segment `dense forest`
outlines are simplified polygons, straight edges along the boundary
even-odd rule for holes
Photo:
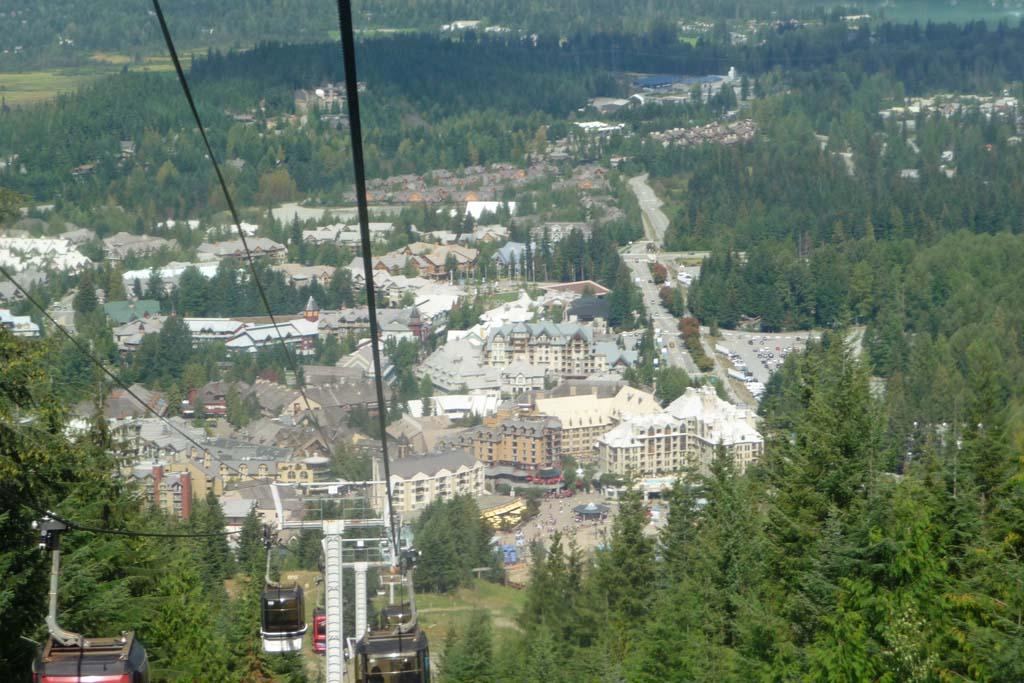
[[[837,172],[837,163],[809,158],[808,128],[827,132],[832,120],[845,116],[834,144],[855,144],[854,154],[869,154],[871,126],[858,118],[883,97],[939,88],[991,92],[1024,71],[1024,29],[939,25],[923,27],[881,26],[875,32],[831,25],[773,35],[756,47],[701,41],[696,46],[671,39],[610,34],[536,43],[488,37],[457,42],[414,34],[364,40],[360,46],[361,79],[367,84],[363,110],[368,173],[374,177],[504,161],[522,163],[568,132],[566,119],[591,96],[624,94],[615,74],[621,70],[684,73],[720,73],[733,66],[753,80],[755,92],[768,90],[770,83],[796,89],[792,100],[771,101],[794,116],[777,115],[773,131],[782,134],[776,161],[810,173]],[[19,156],[0,176],[3,185],[31,197],[90,205],[117,203],[150,220],[221,209],[210,169],[175,82],[167,75],[125,73],[49,105],[0,115],[0,154]],[[319,111],[303,126],[287,118],[294,112],[293,91],[342,79],[336,44],[289,46],[268,44],[254,50],[195,58],[191,68],[197,99],[219,157],[237,162],[225,171],[241,203],[265,205],[307,195],[337,200],[349,190],[351,178],[347,138]],[[655,174],[667,174],[691,163],[673,148],[644,151],[645,165]],[[754,176],[737,190],[759,197],[773,192],[772,176]],[[760,151],[735,151],[721,162],[742,165],[750,154],[767,154]],[[134,142],[133,158],[122,158],[120,141]],[[820,188],[811,195],[822,205],[832,197]],[[809,124],[791,109],[812,107]],[[636,154],[639,137],[626,141],[623,151]],[[89,173],[72,176],[71,170],[92,163]],[[855,95],[853,111],[841,112]],[[706,163],[718,166],[714,150]],[[704,209],[703,222],[717,218]],[[792,194],[804,188],[788,182]],[[711,191],[701,201],[716,202]]]
[[[672,216],[666,247],[712,251],[684,302],[680,288],[662,290],[674,314],[694,313],[704,325],[775,330],[828,328],[823,340],[788,358],[769,383],[760,411],[767,444],[763,460],[741,474],[721,452],[708,476],[689,475],[671,490],[668,523],[655,538],[645,535],[646,509],[636,493],[622,500],[607,542],[590,558],[567,537],[533,549],[531,578],[516,632],[499,643],[482,611],[444,641],[443,681],[489,682],[813,680],[1024,681],[1024,237],[1021,230],[1024,153],[1013,112],[880,117],[881,110],[936,90],[1022,96],[1024,28],[880,25],[855,31],[828,21],[825,26],[768,34],[763,43],[735,47],[720,39],[679,44],[672,32],[575,36],[563,43],[466,37],[458,42],[411,34],[363,41],[367,159],[375,176],[498,161],[524,163],[563,135],[587,96],[624,93],[620,70],[709,73],[735,66],[748,78],[758,136],[746,145],[678,147],[651,143],[645,134],[676,122],[707,121],[727,107],[641,108],[616,115],[637,133],[607,140],[600,154],[626,156],[619,174],[647,171]],[[59,339],[20,340],[0,329],[0,640],[0,679],[21,680],[33,649],[20,636],[42,637],[47,564],[29,524],[48,508],[95,527],[208,531],[224,526],[218,506],[202,500],[185,526],[142,507],[137,490],[118,477],[105,423],[67,432],[70,401],[96,400],[104,391],[87,359]],[[93,634],[135,628],[151,653],[156,680],[304,681],[298,659],[266,660],[259,654],[256,597],[264,554],[252,516],[233,550],[225,540],[161,539],[68,533],[60,620]],[[166,76],[125,74],[36,110],[0,113],[0,156],[20,155],[0,184],[40,201],[59,196],[58,216],[89,208],[88,220],[141,233],[166,216],[209,215],[222,208],[176,85]],[[347,139],[318,111],[302,126],[280,123],[294,112],[292,90],[340,79],[336,45],[264,45],[253,51],[197,57],[191,71],[219,155],[242,161],[228,176],[240,200],[260,207],[301,196],[339,197],[349,183]],[[284,359],[270,350],[225,368],[222,347],[193,348],[186,328],[174,318],[129,361],[119,358],[94,295],[75,296],[78,332],[121,377],[167,391],[172,399],[207,380],[284,376]],[[624,205],[629,219],[529,250],[524,278],[595,279],[609,285],[612,323],[630,328],[643,305],[615,247],[637,237],[636,205]],[[415,530],[423,546],[420,587],[447,592],[468,584],[472,570],[495,561],[475,505],[460,499],[425,510]],[[184,315],[237,315],[261,311],[253,284],[229,262],[209,282],[190,270],[170,295],[161,295],[155,279],[132,287]],[[347,276],[302,291],[261,269],[274,310],[294,313],[311,293],[327,306],[359,303]],[[284,242],[298,261],[344,265],[348,251],[308,249],[289,228],[267,221],[260,229]],[[77,284],[124,291],[117,268],[103,267],[80,277],[55,277],[43,293],[55,298]],[[402,399],[432,393],[414,381],[415,344],[389,345]],[[691,384],[688,376],[658,371],[658,397],[668,401]],[[315,568],[318,537],[301,536],[291,566]],[[411,222],[448,229],[424,207],[412,207],[400,219],[399,241]],[[533,21],[565,8],[524,6],[503,11]],[[643,383],[654,377],[650,330],[641,342]],[[532,187],[536,203],[561,204],[567,195]],[[455,317],[468,326],[484,303],[477,299]],[[336,361],[343,343],[316,351],[318,362]],[[440,9],[417,5],[407,18],[424,22]],[[681,329],[691,341],[701,334],[696,318],[685,317]],[[96,161],[93,175],[71,179],[70,168]],[[136,141],[135,156],[120,159],[119,140]],[[19,203],[2,190],[0,215]],[[650,8],[632,18],[638,25],[663,11]],[[239,21],[238,35],[261,28]]]
[[[132,630],[146,644],[156,681],[267,681],[273,674],[297,683],[306,679],[299,657],[264,658],[260,647],[259,599],[265,562],[261,525],[254,513],[246,522],[233,551],[226,536],[195,539],[153,538],[70,532],[63,538],[59,620],[65,628],[93,635]],[[91,425],[84,431],[67,433],[68,405],[54,391],[54,379],[47,361],[50,344],[16,339],[5,330],[0,335],[0,483],[0,582],[4,587],[0,602],[0,678],[6,681],[26,681],[34,647],[21,637],[43,638],[50,556],[37,548],[38,534],[30,525],[48,510],[96,528],[188,533],[222,532],[226,521],[216,498],[198,500],[188,523],[177,523],[140,504],[140,491],[124,479],[111,476],[117,466],[110,450],[115,446],[104,422]],[[229,596],[224,580],[234,577],[234,588]]]
[[[1024,467],[1019,446],[1012,446],[998,394],[982,391],[970,402],[959,425],[923,424],[907,443],[896,443],[886,431],[884,401],[872,396],[867,367],[834,335],[787,363],[790,373],[774,387],[766,416],[771,436],[764,461],[741,476],[723,452],[708,475],[679,484],[671,491],[669,521],[655,539],[645,535],[646,509],[636,492],[623,499],[606,547],[591,562],[570,538],[554,537],[546,551],[535,546],[526,606],[520,616],[521,634],[498,644],[486,614],[477,614],[463,631],[446,639],[445,681],[728,681],[751,680],[921,681],[956,680],[1000,681],[1021,679],[1024,648],[1021,540],[1024,529]],[[982,373],[971,380],[991,387],[991,375]]]
[[[823,5],[807,0],[767,0],[715,2],[708,0],[671,0],[654,4],[637,0],[611,3],[607,0],[507,3],[496,0],[461,0],[444,3],[407,2],[394,0],[367,0],[353,4],[356,29],[372,32],[375,28],[437,30],[444,24],[459,20],[481,20],[480,28],[497,25],[516,34],[531,33],[557,37],[578,32],[626,31],[632,33],[659,32],[674,36],[673,24],[681,19],[692,18],[741,20],[791,17],[820,19],[828,14]],[[159,29],[148,2],[129,4],[113,0],[43,3],[32,0],[10,0],[0,15],[0,64],[13,67],[85,63],[94,52],[121,54],[137,60],[163,50]],[[248,45],[265,40],[310,42],[329,39],[338,29],[335,5],[329,2],[264,0],[225,0],[216,6],[195,0],[176,0],[164,3],[170,27],[183,44],[191,47]]]

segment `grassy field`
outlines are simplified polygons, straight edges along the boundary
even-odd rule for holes
[[[0,94],[9,106],[16,107],[29,105],[55,98],[59,94],[72,92],[116,70],[111,65],[97,67],[68,68],[14,73],[0,73]]]
[[[429,637],[432,657],[441,654],[446,633],[451,625],[462,628],[474,610],[481,609],[490,613],[496,642],[500,642],[517,631],[516,618],[524,606],[526,596],[525,591],[515,589],[484,581],[478,579],[472,588],[462,588],[451,594],[416,594],[420,624]]]
[[[462,588],[451,594],[417,593],[416,598],[420,624],[428,635],[432,659],[442,654],[445,636],[450,626],[463,627],[474,610],[481,609],[490,613],[497,643],[517,631],[516,618],[525,603],[526,595],[523,591],[479,580],[470,588]],[[296,581],[305,588],[306,616],[310,629],[303,643],[303,656],[311,676],[317,677],[322,674],[324,663],[323,657],[312,653],[312,615],[314,607],[322,601],[323,586],[314,582],[319,573],[314,571],[284,571],[282,577],[283,583],[289,584]],[[375,610],[380,607],[378,598],[375,602]]]
[[[173,65],[169,57],[162,55],[146,57],[140,62],[134,62],[129,56],[115,53],[98,53],[91,55],[92,62],[88,65],[21,72],[0,72],[0,95],[10,107],[26,106],[54,99],[60,94],[70,93],[99,79],[118,72],[126,67],[131,71],[156,72],[169,72],[173,70]],[[188,65],[190,53],[182,55],[183,65]],[[204,48],[194,53],[206,53]]]

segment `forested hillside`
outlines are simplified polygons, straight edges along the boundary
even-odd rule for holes
[[[269,680],[271,674],[303,676],[299,657],[264,658],[260,645],[259,597],[265,565],[260,522],[253,513],[238,540],[238,552],[231,552],[226,535],[198,539],[137,537],[71,531],[64,536],[59,614],[62,627],[92,635],[134,630],[146,646],[156,681],[180,680],[217,682]],[[0,680],[26,681],[35,648],[21,637],[44,638],[49,554],[37,548],[38,534],[31,526],[46,510],[72,519],[78,524],[106,529],[178,533],[223,533],[225,520],[216,498],[197,501],[188,523],[175,522],[141,504],[141,490],[112,475],[117,464],[109,449],[114,447],[104,423],[92,424],[83,431],[66,432],[69,406],[54,392],[54,378],[49,369],[56,348],[47,342],[17,339],[0,329],[0,501],[0,641]],[[230,597],[223,580],[235,578]]]
[[[764,463],[741,477],[723,455],[707,477],[676,486],[669,497],[669,521],[656,538],[645,537],[646,511],[637,493],[623,500],[607,544],[591,564],[570,539],[554,536],[546,554],[536,547],[525,609],[520,618],[523,634],[505,646],[496,648],[486,617],[478,615],[462,634],[451,637],[456,668],[445,672],[445,681],[553,682],[619,680],[639,682],[777,680],[852,681],[1017,680],[1024,676],[1024,647],[1021,542],[1024,520],[1024,462],[1009,441],[998,396],[982,391],[965,408],[965,418],[977,428],[923,426],[906,445],[888,438],[884,402],[872,396],[866,367],[833,335],[792,364],[766,417],[773,430]],[[972,381],[991,382],[992,374],[978,373]]]
[[[588,25],[569,37],[468,34],[456,40],[418,34],[367,37],[359,46],[367,166],[371,178],[510,162],[513,174],[541,160],[558,172],[504,191],[546,218],[593,222],[591,238],[575,230],[553,244],[498,208],[510,238],[523,245],[523,281],[595,279],[610,287],[608,321],[619,329],[646,323],[643,300],[618,250],[640,237],[639,209],[624,179],[646,172],[670,216],[665,251],[710,251],[693,286],[662,289],[701,365],[714,367],[701,348],[699,326],[777,331],[816,328],[823,338],[790,355],[770,381],[760,406],[765,455],[741,474],[721,449],[709,473],[686,472],[668,495],[668,522],[652,537],[644,504],[635,490],[620,501],[610,533],[591,555],[560,534],[534,549],[524,608],[500,643],[482,611],[445,639],[441,683],[554,683],[582,681],[1024,681],[1024,118],[1003,99],[1024,98],[1024,27],[971,25],[849,27],[829,17],[822,26],[765,32],[762,41],[733,46],[726,32],[685,44],[661,20],[683,11],[712,15],[798,11],[782,2],[733,3],[399,3],[377,0],[356,9],[371,24],[429,25],[462,17],[553,27]],[[177,85],[170,75],[125,73],[42,107],[0,112],[0,219],[15,218],[20,198],[56,204],[45,220],[27,220],[35,235],[63,233],[72,218],[100,238],[118,231],[175,236],[179,245],[145,258],[145,265],[196,259],[197,243],[224,233],[209,225],[225,206]],[[20,637],[43,638],[48,562],[30,525],[46,509],[102,530],[219,532],[226,521],[215,499],[199,500],[186,524],[154,512],[117,468],[118,445],[103,421],[70,427],[70,402],[100,403],[110,387],[80,350],[45,329],[38,340],[0,333],[0,680],[24,681],[33,647]],[[300,658],[263,658],[259,645],[257,598],[265,558],[255,514],[249,516],[234,551],[223,536],[184,539],[74,532],[66,534],[60,620],[69,628],[107,634],[133,627],[147,647],[157,681],[304,681]],[[300,199],[343,202],[352,185],[348,136],[338,110],[299,112],[294,92],[342,79],[336,43],[264,44],[247,51],[213,51],[192,61],[190,78],[232,193],[295,263],[346,266],[353,255],[346,245],[307,243],[301,226],[268,219],[266,208]],[[287,363],[278,347],[230,358],[223,343],[196,347],[182,316],[251,316],[265,312],[255,281],[228,257],[207,280],[192,266],[166,292],[160,274],[125,284],[121,269],[141,265],[134,257],[74,274],[56,273],[35,290],[45,304],[68,298],[80,340],[119,378],[161,391],[176,412],[186,390],[217,380],[285,379]],[[414,529],[421,552],[420,588],[452,592],[496,561],[490,529],[471,500],[458,498],[423,509]],[[200,2],[168,3],[183,40],[276,38],[287,13],[291,40],[327,39],[331,6],[231,0],[209,25]],[[113,3],[20,3],[0,23],[25,20],[25,39],[66,31],[79,49],[99,49],[149,16],[118,13]],[[701,101],[649,103],[598,115],[588,98],[629,94],[631,73],[723,73],[732,65],[743,75],[736,88]],[[325,308],[354,307],[362,301],[347,269],[320,283],[290,286],[283,273],[255,266],[273,312],[295,314],[311,295]],[[120,353],[96,289],[109,299],[152,298],[171,317],[130,352]],[[374,253],[412,242],[411,227],[460,232],[473,224],[447,211],[455,201],[406,205]],[[390,417],[400,416],[399,402],[434,395],[430,378],[413,375],[421,345],[407,339],[384,346],[395,377]],[[658,399],[676,398],[692,381],[678,366],[654,372],[655,330],[648,328],[626,381],[657,385]],[[755,135],[728,143],[671,144],[653,134],[720,121],[751,121]],[[603,224],[581,209],[580,168],[601,184],[621,218]],[[307,530],[282,562],[292,569],[316,570],[320,536]],[[468,329],[478,321],[486,296],[478,290],[452,309],[447,329]],[[356,340],[317,340],[306,360],[332,366]],[[236,426],[260,415],[234,391],[226,396],[226,420]],[[625,126],[585,145],[575,123],[597,118]],[[374,438],[367,407],[359,405],[345,426]],[[146,51],[156,38],[149,28],[132,33],[132,50]],[[199,227],[158,228],[159,220],[200,217]],[[344,475],[366,476],[367,457],[347,460]],[[481,245],[480,262],[489,264],[498,244]],[[591,32],[625,16],[615,33]],[[9,305],[16,316],[32,312],[23,300]],[[96,240],[81,248],[103,260]],[[475,277],[495,279],[484,264]]]
[[[554,36],[610,31],[647,32],[653,28],[673,36],[675,22],[683,18],[734,19],[824,16],[824,10],[816,3],[805,0],[767,0],[715,2],[708,0],[668,0],[661,2],[590,0],[559,0],[555,2],[502,2],[498,0],[463,0],[441,3],[394,0],[363,0],[352,5],[357,29],[414,29],[437,30],[444,24],[459,20],[481,20],[482,26],[497,25],[514,30],[516,36],[528,32]],[[114,53],[136,58],[164,50],[159,29],[149,1],[128,3],[121,0],[70,0],[66,2],[38,2],[34,0],[9,0],[0,14],[0,54],[0,64],[19,65],[84,63],[95,52]],[[210,3],[197,0],[175,0],[164,3],[170,26],[184,46],[245,46],[268,40],[307,42],[326,40],[338,31],[336,8],[333,2],[305,0],[224,0],[214,8]]]

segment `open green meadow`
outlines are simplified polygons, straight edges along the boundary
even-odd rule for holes
[[[173,65],[169,57],[162,55],[146,57],[137,62],[127,55],[112,53],[97,53],[92,55],[90,64],[73,67],[62,67],[20,72],[0,72],[0,95],[9,107],[21,107],[51,100],[62,94],[71,93],[106,76],[117,73],[126,68],[131,71],[160,72],[169,72],[173,70]],[[183,55],[183,64],[188,64],[189,54]]]
[[[451,594],[417,594],[416,598],[420,624],[427,634],[430,640],[432,654],[441,654],[445,636],[451,626],[461,630],[474,610],[486,610],[491,616],[496,644],[519,630],[515,619],[524,607],[526,596],[525,591],[496,584],[477,579],[472,588],[461,588]]]

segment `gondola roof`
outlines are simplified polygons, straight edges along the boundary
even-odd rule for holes
[[[45,643],[36,660],[36,671],[52,676],[88,676],[125,674],[140,671],[146,668],[146,654],[144,648],[134,637],[134,633],[130,632],[121,637],[111,638],[94,638],[88,640],[88,647],[66,646],[60,644],[51,638]]]

